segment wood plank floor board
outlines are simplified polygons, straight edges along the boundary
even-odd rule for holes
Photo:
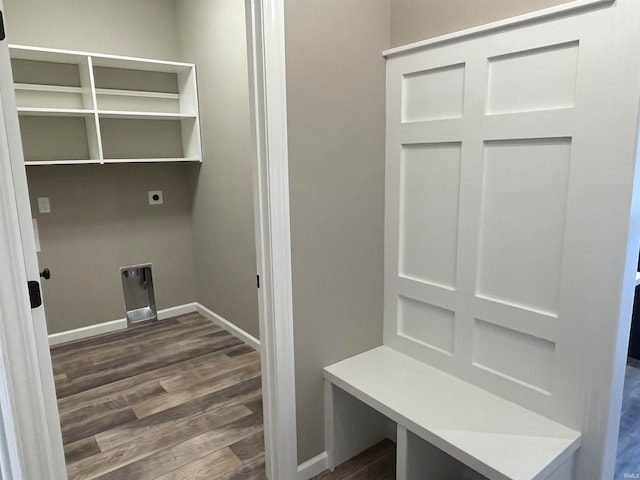
[[[211,415],[200,423],[191,426],[182,424],[175,427],[168,426],[142,438],[136,437],[132,440],[101,452],[78,462],[67,465],[69,480],[90,480],[117,470],[123,475],[127,473],[123,468],[179,444],[197,437],[208,431],[223,432],[233,428],[234,423],[249,416],[241,406],[232,406],[217,412],[214,419]],[[163,474],[176,468],[181,465],[176,466],[163,472]],[[202,430],[198,430],[198,426],[202,426]]]
[[[138,417],[144,417],[193,400],[245,381],[254,378],[260,377],[261,373],[260,368],[260,363],[254,361],[253,363],[218,376],[206,381],[195,383],[188,388],[174,392],[170,392],[144,401],[133,405],[132,408]]]
[[[173,446],[164,449],[121,467],[97,478],[101,480],[152,480],[163,474],[174,470],[197,460],[216,451],[226,447],[263,429],[263,422],[262,415],[252,414],[247,417],[243,417],[221,428],[209,431]]]
[[[253,412],[263,411],[263,400],[262,395],[256,395],[251,398],[246,399],[243,403],[243,404]]]
[[[195,332],[203,330],[209,333],[222,331],[219,327],[210,322],[194,319],[185,324],[173,323],[166,327],[163,322],[159,322],[156,326],[134,327],[116,332],[124,337],[117,340],[86,346],[81,343],[73,343],[79,347],[77,351],[71,350],[58,355],[52,354],[52,358],[57,370],[66,371],[69,366],[84,364],[90,365],[97,361],[99,363],[122,356],[135,353],[156,342],[167,342],[174,336],[181,336],[189,339],[189,332]],[[124,333],[129,332],[142,332],[129,338]],[[103,337],[99,336],[88,339],[95,342],[95,338]],[[132,342],[135,337],[136,341]]]
[[[181,467],[158,478],[157,480],[214,480],[226,474],[235,471],[244,464],[236,457],[231,449],[227,448],[223,448],[197,460]]]
[[[135,338],[139,340],[141,337],[157,335],[163,332],[171,330],[178,330],[186,325],[190,325],[194,320],[199,323],[206,322],[206,319],[197,316],[197,314],[187,314],[182,317],[176,317],[151,324],[136,326],[87,338],[76,340],[51,347],[51,355],[53,360],[61,361],[66,357],[81,356],[86,352],[103,345],[117,345],[119,341],[129,342]]]
[[[206,412],[229,403],[246,401],[255,396],[261,388],[261,378],[256,376],[219,390],[190,400],[178,405],[173,405],[169,408],[163,409],[159,411],[142,411],[134,408],[134,412],[138,412],[138,419],[135,423],[146,424],[152,424],[169,421],[176,418],[183,418]]]
[[[195,357],[185,361],[156,369],[140,374],[87,390],[62,398],[58,398],[58,408],[62,411],[73,410],[104,401],[124,397],[144,385],[155,384],[161,380],[179,374],[187,374],[192,370],[208,364],[213,368],[220,362],[228,360],[223,350]]]
[[[395,478],[395,466],[396,446],[392,441],[387,439],[375,445],[348,461],[336,467],[334,472],[326,471],[314,477],[313,480],[371,480],[375,479],[386,480]]]
[[[223,476],[215,480],[267,480],[264,457],[244,466],[243,466],[235,471]]]
[[[203,325],[195,326],[184,331],[177,331],[166,332],[165,335],[158,338],[146,338],[132,346],[128,346],[116,349],[109,349],[106,345],[103,350],[90,354],[89,359],[93,365],[98,366],[126,356],[130,356],[135,354],[139,355],[147,353],[151,349],[156,350],[173,347],[179,342],[187,340],[203,335],[218,333],[222,336],[225,332],[221,329],[210,325]]]
[[[61,409],[59,414],[62,425],[71,426],[79,422],[102,416],[114,411],[130,407],[130,406],[140,402],[167,393],[158,381],[149,381],[125,390],[117,395],[110,395],[103,398],[96,402],[73,409]]]
[[[255,351],[251,346],[244,344],[228,351],[227,355],[232,358],[238,356],[253,352],[255,352]]]
[[[68,379],[65,373],[61,373],[59,374],[55,374],[54,377],[54,381],[56,385],[66,385],[64,384],[68,383]]]
[[[169,320],[143,326],[137,326],[113,332],[82,339],[52,347],[52,358],[59,364],[65,364],[75,361],[88,355],[97,355],[101,353],[108,353],[121,350],[125,347],[131,349],[137,345],[168,338],[178,333],[182,334],[193,329],[206,327],[213,324],[201,318],[191,318],[185,323],[179,323],[174,320]],[[130,340],[136,339],[135,343]]]
[[[264,450],[261,400],[260,355],[250,347],[198,314],[190,314],[165,321],[146,325],[52,348],[59,408],[69,480],[176,480],[217,479],[238,473],[238,478],[264,478]]]
[[[251,436],[241,440],[230,446],[231,449],[237,458],[244,464],[249,464],[259,459],[264,459],[265,446],[264,439],[264,432],[259,432]]]
[[[129,407],[108,412],[102,415],[89,417],[83,419],[79,419],[72,423],[62,423],[61,427],[63,443],[71,443],[96,434],[102,431],[118,427],[119,426],[136,420],[137,418],[133,410]]]
[[[60,387],[57,391],[58,399],[89,389],[141,374],[147,371],[181,362],[191,357],[218,351],[227,347],[239,344],[242,340],[229,336],[214,339],[212,338],[199,337],[191,344],[172,354],[168,355],[162,353],[146,356],[136,362],[109,369],[101,370],[91,375],[84,375],[78,379],[72,381],[68,384]]]
[[[193,349],[203,345],[208,345],[215,341],[221,342],[231,339],[227,332],[221,330],[217,330],[207,327],[204,334],[191,336],[185,339],[174,341],[161,341],[145,344],[145,348],[140,351],[134,352],[130,352],[131,349],[121,347],[117,349],[119,355],[109,360],[97,363],[91,362],[91,365],[80,368],[68,368],[66,372],[69,382],[73,382],[84,377],[90,377],[103,372],[124,368],[132,368],[140,364],[150,363],[157,359],[169,357],[184,352],[188,352]],[[86,356],[90,358],[91,354]]]
[[[396,462],[395,455],[385,455],[376,459],[363,468],[344,478],[344,480],[395,480],[396,476]]]
[[[102,451],[110,450],[120,445],[126,444],[136,439],[143,439],[150,435],[161,437],[174,435],[186,439],[189,435],[195,436],[225,424],[225,422],[253,414],[248,408],[241,404],[224,405],[195,415],[169,420],[152,422],[143,422],[149,418],[136,420],[122,426],[96,434],[95,438]]]
[[[71,365],[75,369],[87,368],[91,367],[93,364],[89,359],[84,357],[72,359],[70,360],[66,360],[62,362],[53,362],[53,367],[54,379],[63,375],[66,381],[61,383],[62,385],[69,382],[66,373]]]
[[[175,392],[191,388],[193,384],[218,378],[220,375],[235,371],[243,367],[260,362],[259,352],[253,351],[243,355],[230,358],[226,361],[218,363],[214,370],[208,365],[192,370],[189,375],[176,375],[166,378],[161,379],[159,382],[166,392]]]
[[[97,454],[101,452],[100,448],[93,436],[69,443],[65,443],[64,448],[65,456],[65,460],[67,464],[73,463]]]

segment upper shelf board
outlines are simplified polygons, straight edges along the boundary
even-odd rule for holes
[[[88,57],[91,57],[94,66],[128,69],[163,72],[170,72],[177,73],[194,67],[193,64],[178,62],[122,56],[46,48],[10,44],[9,46],[12,58],[28,60],[32,60],[63,63],[78,64]]]

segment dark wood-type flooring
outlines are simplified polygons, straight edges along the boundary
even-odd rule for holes
[[[262,403],[259,353],[198,314],[194,313],[152,324],[128,329],[54,347],[51,350],[69,480],[265,480]],[[622,479],[625,474],[640,474],[640,361],[630,359],[627,367],[618,448],[615,479]],[[313,480],[391,480],[395,478],[395,444],[387,439],[330,472],[321,473]]]
[[[615,479],[624,479],[626,474],[631,475],[625,478],[637,478],[640,476],[640,361],[629,358],[626,370],[622,410],[618,442],[618,450],[616,460],[616,468]]]
[[[189,314],[164,321],[99,336],[55,347],[51,350],[69,480],[205,480],[265,480],[262,403],[259,353],[198,314]]]
[[[394,480],[396,477],[396,445],[390,440],[384,440],[353,458],[339,466],[332,472],[326,471],[319,475],[315,476],[312,480]]]

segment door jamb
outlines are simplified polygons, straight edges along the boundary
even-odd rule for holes
[[[297,460],[295,384],[289,201],[284,16],[284,0],[245,0],[248,53],[251,120],[255,149],[253,174],[254,180],[254,201],[258,273],[262,279],[259,291],[260,330],[265,424],[265,445],[267,476],[272,480],[295,480],[297,473]]]
[[[37,333],[26,287],[28,276],[26,259],[24,255],[25,232],[21,230],[18,202],[21,184],[26,185],[25,172],[21,180],[16,185],[15,180],[19,172],[13,171],[16,165],[23,167],[13,82],[10,69],[0,69],[0,265],[0,391],[0,413],[4,427],[0,432],[0,469],[3,478],[11,479],[32,478],[66,478],[66,474],[60,430],[52,431],[52,425],[57,425],[57,417],[53,423],[47,416],[48,411],[57,411],[56,398],[51,387],[53,376],[51,370],[44,376],[40,364]],[[1,42],[0,61],[3,65],[9,62],[6,38]],[[0,9],[4,9],[0,0]]]

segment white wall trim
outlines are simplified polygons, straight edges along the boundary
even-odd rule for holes
[[[325,451],[314,457],[299,465],[298,468],[297,480],[308,480],[313,477],[327,470],[328,466],[328,455],[326,451]]]
[[[0,476],[7,480],[29,478],[48,480],[62,480],[67,479],[54,385],[42,308],[31,309],[26,287],[27,279],[39,280],[32,219],[29,205],[25,170],[19,133],[19,127],[7,44],[5,40],[0,43],[0,263],[3,267],[0,271],[0,405],[3,427],[0,431]],[[4,6],[0,0],[0,10]]]
[[[49,341],[49,345],[53,346],[98,335],[128,328],[127,327],[127,318],[122,318],[97,324],[48,335]],[[173,317],[197,311],[197,304],[194,302],[186,304],[162,309],[157,312],[158,320],[164,320]]]
[[[432,47],[444,43],[454,41],[458,41],[466,37],[475,36],[488,33],[495,30],[519,26],[523,24],[538,21],[572,13],[594,7],[612,3],[616,0],[578,0],[556,6],[482,25],[439,36],[429,39],[394,48],[383,51],[383,56],[388,57],[405,53],[424,48]]]
[[[260,341],[239,327],[199,303],[194,303],[196,311],[208,319],[233,335],[239,338],[258,351],[260,351]]]
[[[173,317],[183,315],[197,311],[197,302],[193,302],[185,304],[159,310],[157,313],[158,320],[164,320]]]
[[[295,480],[297,476],[297,443],[292,288],[289,204],[285,45],[284,0],[245,0],[250,90],[250,109],[253,138],[256,146],[253,173],[257,271],[263,281],[258,293],[262,368],[265,429],[265,453],[267,477],[272,480]]]
[[[197,312],[233,335],[237,337],[256,350],[260,351],[260,340],[256,338],[237,326],[201,304],[197,302],[184,304],[159,310],[157,314],[159,321],[194,312]],[[122,330],[127,328],[127,319],[123,318],[66,331],[48,335],[50,346],[53,346],[102,334]]]
[[[98,335],[124,329],[127,329],[127,322],[126,318],[124,318],[75,329],[61,332],[48,335],[49,341],[49,345],[53,346]]]

